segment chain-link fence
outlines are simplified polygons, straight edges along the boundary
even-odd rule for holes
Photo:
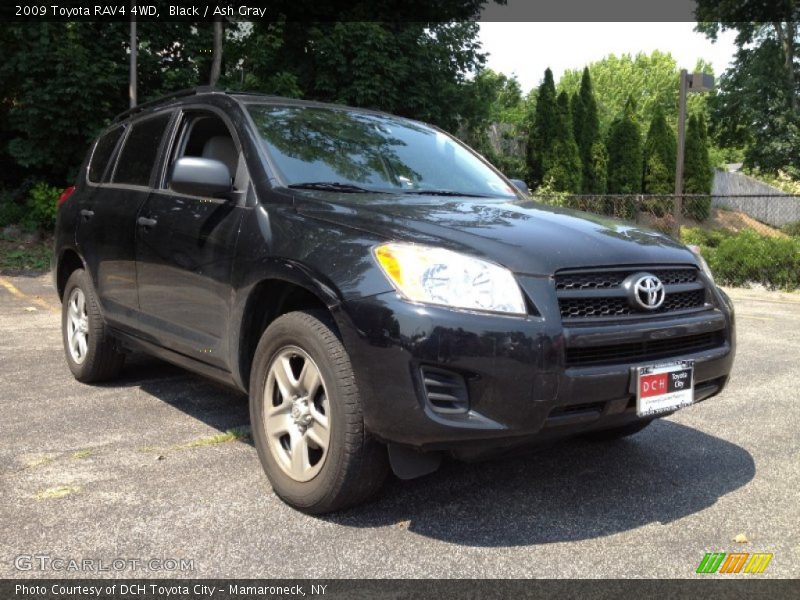
[[[757,284],[770,289],[795,290],[800,288],[800,196],[788,195],[751,195],[745,194],[717,195],[567,195],[563,194],[543,195],[533,194],[532,199],[546,204],[585,211],[604,217],[616,217],[667,233],[687,244],[698,247],[711,269],[717,282],[723,285],[746,286]]]
[[[575,209],[601,215],[619,218],[669,233],[676,234],[678,226],[739,230],[754,229],[767,235],[777,232],[787,231],[800,234],[800,196],[787,194],[775,195],[644,195],[640,194],[622,195],[593,195],[541,194],[531,193],[532,199],[545,204]]]

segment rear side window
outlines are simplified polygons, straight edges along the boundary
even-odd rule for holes
[[[157,157],[163,135],[172,115],[168,113],[134,123],[119,156],[113,180],[116,183],[147,186]]]
[[[105,173],[110,159],[124,130],[121,126],[108,132],[99,139],[96,145],[92,156],[88,174],[90,182],[99,183],[104,181],[103,177]]]

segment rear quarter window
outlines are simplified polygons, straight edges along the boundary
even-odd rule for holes
[[[91,159],[88,174],[88,178],[90,182],[97,183],[103,182],[110,159],[124,131],[123,126],[119,126],[100,137],[95,146]]]
[[[113,179],[113,183],[147,186],[150,182],[150,177],[158,155],[164,133],[171,117],[171,113],[166,113],[134,123],[119,155]]]

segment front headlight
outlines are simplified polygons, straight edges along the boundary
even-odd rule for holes
[[[375,258],[388,278],[400,294],[409,301],[477,311],[525,315],[526,307],[523,295],[512,273],[499,265],[441,248],[423,246],[405,243],[387,243],[374,248]]]
[[[706,276],[711,282],[713,284],[715,284],[714,278],[709,266],[701,254],[701,250],[699,246],[693,245],[686,246],[696,255],[700,264],[701,269]]]

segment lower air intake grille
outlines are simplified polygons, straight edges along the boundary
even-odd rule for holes
[[[568,367],[610,364],[642,361],[666,358],[676,358],[683,355],[719,347],[724,343],[724,333],[721,331],[711,332],[682,337],[600,346],[573,348],[566,348],[566,363]]]
[[[468,393],[465,382],[462,376],[456,373],[432,367],[421,367],[421,373],[426,399],[433,411],[445,414],[462,413],[467,412],[469,408]]]

